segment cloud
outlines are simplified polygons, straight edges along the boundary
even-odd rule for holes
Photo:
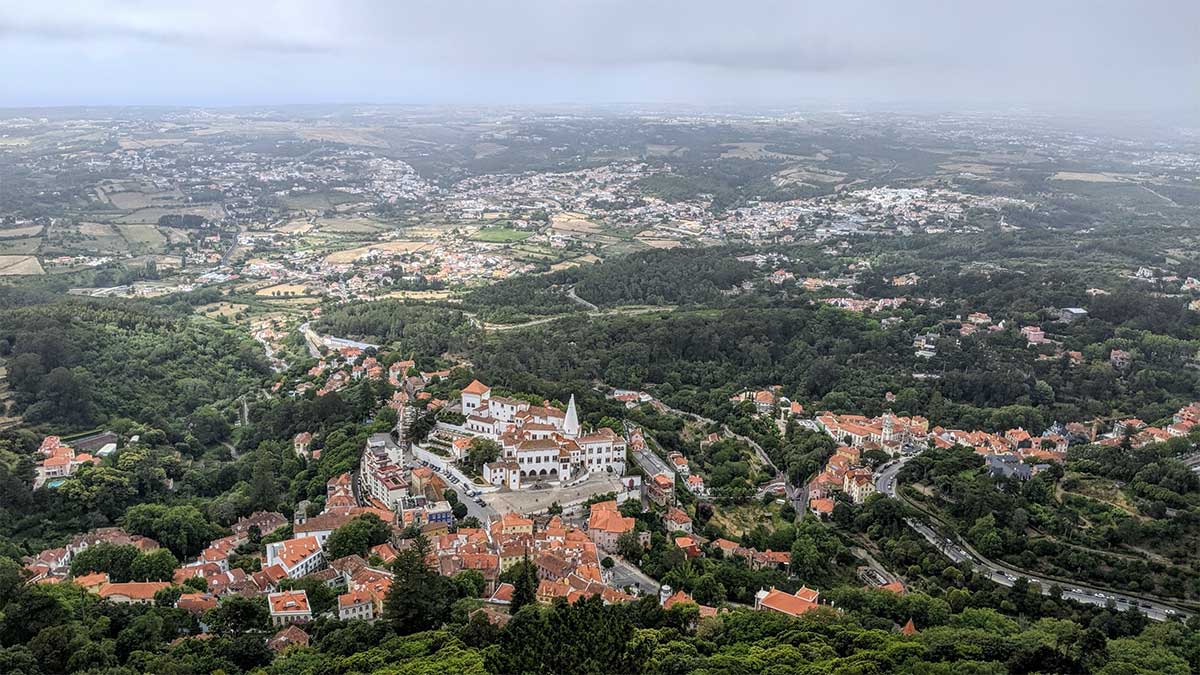
[[[90,2],[44,3],[24,3],[0,9],[0,37],[28,40],[75,43],[98,41],[188,48],[199,51],[215,48],[273,52],[326,52],[336,48],[337,42],[333,36],[314,29],[315,21],[288,21],[289,14],[296,17],[295,11],[280,3],[264,3],[254,7],[229,2],[144,4],[135,0],[106,4]]]
[[[1076,107],[1131,106],[1174,108],[1200,105],[1200,3],[1193,0],[1085,0],[980,2],[861,0],[432,0],[206,0],[148,1],[44,0],[0,5],[0,77],[9,84],[0,104],[45,99],[91,101],[96,81],[104,82],[105,99],[197,102],[414,101],[543,102],[664,101],[731,103],[804,100],[937,102],[944,105]]]

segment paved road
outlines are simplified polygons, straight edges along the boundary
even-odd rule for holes
[[[467,515],[476,517],[484,524],[499,517],[499,512],[487,505],[481,506],[475,502],[473,498],[466,493],[468,486],[461,482],[456,485],[448,480],[446,470],[430,465],[435,471],[457,495],[460,502],[467,506]],[[421,466],[420,460],[416,458],[406,445],[402,445],[402,463],[406,465]]]
[[[878,493],[891,497],[896,497],[896,476],[910,458],[906,457],[897,460],[893,460],[881,466],[876,473],[875,482],[875,488]]]
[[[660,586],[659,582],[643,572],[634,565],[617,556],[612,556],[615,564],[609,572],[609,582],[611,586],[618,588],[632,587],[644,593],[651,594],[657,593]]]
[[[1063,589],[1063,596],[1086,604],[1105,606],[1111,600],[1118,611],[1138,610],[1155,620],[1191,616],[1191,612],[1150,600],[1145,600],[1076,582],[1063,582],[1036,576],[1006,564],[996,562],[986,558],[964,543],[955,541],[940,535],[925,523],[909,517],[905,522],[954,563],[968,562],[972,567],[982,568],[990,580],[1004,586],[1011,587],[1020,576],[1041,586],[1042,593],[1048,595],[1051,586],[1056,584]],[[897,485],[896,476],[908,458],[903,458],[884,465],[876,477],[876,491],[892,498],[897,498]]]
[[[1098,589],[1082,584],[1067,584],[1026,574],[1009,566],[996,563],[983,557],[966,546],[958,544],[938,534],[926,524],[914,519],[905,519],[909,526],[922,535],[927,541],[955,563],[966,562],[977,568],[983,568],[988,577],[995,583],[1008,587],[1013,586],[1020,576],[1040,585],[1042,594],[1049,595],[1051,586],[1057,584],[1063,589],[1063,596],[1086,604],[1105,606],[1112,600],[1116,609],[1123,611],[1138,610],[1152,619],[1161,621],[1169,618],[1189,616],[1193,613],[1156,602],[1143,600],[1121,594]]]
[[[567,292],[567,297],[591,311],[599,311],[599,307],[594,304],[579,297],[576,293],[574,286],[571,286]]]

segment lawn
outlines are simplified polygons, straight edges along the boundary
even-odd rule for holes
[[[510,243],[522,241],[532,235],[532,233],[504,227],[486,227],[475,233],[472,238],[477,241],[492,243]]]

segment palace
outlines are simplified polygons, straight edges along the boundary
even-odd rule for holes
[[[525,478],[547,478],[551,480],[573,480],[592,472],[604,471],[621,474],[625,471],[626,441],[610,429],[602,428],[590,433],[582,432],[573,395],[565,412],[548,404],[536,406],[522,400],[492,395],[490,388],[477,380],[462,390],[461,407],[466,419],[464,427],[468,432],[497,441],[502,449],[501,457],[484,467],[484,477],[489,483],[519,490]]]

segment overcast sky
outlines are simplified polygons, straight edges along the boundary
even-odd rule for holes
[[[530,1],[282,0],[0,0],[0,106],[107,104],[229,105],[339,102],[529,104],[634,102],[711,104],[849,106],[888,104],[944,109],[1031,107],[1036,110],[1183,110],[1200,108],[1200,0],[1061,1],[933,0],[782,2],[751,0],[657,2],[653,0],[546,0]]]

